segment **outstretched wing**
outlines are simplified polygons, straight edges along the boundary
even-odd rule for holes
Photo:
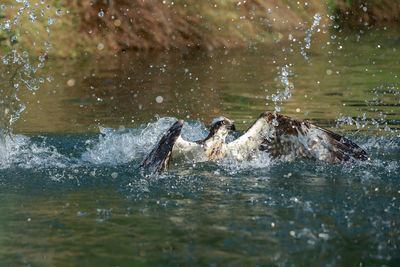
[[[258,150],[265,140],[269,140],[274,137],[274,131],[275,133],[274,125],[268,122],[268,117],[270,113],[264,112],[259,117],[242,136],[232,142],[228,143],[226,152],[227,156],[230,156],[234,158],[239,161],[242,161],[247,159]]]
[[[183,120],[179,120],[172,125],[158,143],[144,160],[139,167],[141,167],[152,172],[162,172],[167,170],[171,157],[173,147],[181,133],[183,125]]]
[[[337,134],[307,122],[294,119],[282,115],[269,112],[266,112],[261,114],[254,124],[249,128],[245,134],[233,142],[228,144],[228,152],[238,160],[246,159],[256,151],[267,151],[271,156],[281,158],[295,158],[302,157],[321,160],[333,163],[338,163],[343,161],[347,161],[353,158],[361,160],[367,160],[367,156],[366,152],[353,142]]]
[[[325,156],[327,158],[324,160],[334,163],[338,163],[344,161],[348,161],[354,159],[364,161],[368,160],[368,156],[366,152],[360,147],[356,144],[350,140],[338,134],[323,128],[310,124],[309,137],[312,139],[308,142],[312,144],[311,145],[310,149],[320,150],[320,152],[324,152],[325,149],[325,154],[320,155],[323,160]],[[314,144],[315,147],[311,146]]]

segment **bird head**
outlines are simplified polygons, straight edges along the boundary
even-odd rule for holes
[[[210,127],[210,134],[215,135],[219,135],[222,137],[226,137],[229,131],[235,131],[236,129],[235,125],[234,125],[233,121],[225,117],[218,117],[213,120]]]

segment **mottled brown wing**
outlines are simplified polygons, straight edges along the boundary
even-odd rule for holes
[[[295,119],[278,114],[270,113],[262,113],[268,123],[274,125],[274,130],[269,138],[265,138],[259,149],[263,151],[268,151],[272,157],[282,157],[286,156],[297,157],[303,157],[321,160],[333,163],[337,163],[353,159],[364,160],[368,160],[367,153],[356,144],[348,139],[338,134],[312,124],[308,122]]]
[[[366,152],[360,147],[355,143],[348,139],[338,134],[323,128],[313,125],[311,126],[316,127],[316,128],[327,136],[328,136],[331,143],[332,147],[336,148],[339,154],[343,161],[347,161],[353,158],[359,160],[365,161],[368,160],[368,156]]]

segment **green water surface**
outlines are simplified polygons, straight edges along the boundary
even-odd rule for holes
[[[264,47],[206,52],[197,51],[138,54],[126,52],[111,58],[91,57],[74,60],[48,58],[44,72],[55,79],[51,82],[45,82],[38,91],[18,90],[19,101],[8,106],[23,104],[27,107],[13,126],[11,138],[5,140],[1,150],[4,156],[0,165],[0,266],[82,266],[189,265],[246,266],[250,265],[343,266],[400,266],[400,142],[398,129],[400,124],[400,55],[400,34],[377,29],[370,32],[337,33],[337,37],[316,38],[308,52],[309,63],[300,53],[300,47],[283,42]],[[171,117],[188,120],[186,135],[204,138],[207,124],[216,116],[224,115],[232,119],[242,132],[261,112],[274,110],[275,105],[270,96],[283,88],[279,77],[283,66],[288,66],[292,97],[280,105],[283,114],[309,120],[346,135],[366,150],[372,160],[366,163],[354,162],[335,165],[305,160],[281,162],[264,158],[242,163],[224,162],[177,166],[169,174],[148,176],[138,169],[141,160],[170,123],[158,118]],[[3,99],[10,99],[9,82],[5,78],[0,82]],[[157,103],[156,98],[162,96],[162,103]]]

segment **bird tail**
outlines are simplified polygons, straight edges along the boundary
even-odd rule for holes
[[[180,136],[183,125],[183,120],[179,120],[172,125],[149,154],[143,161],[140,165],[140,167],[151,172],[162,172],[167,171],[172,154],[172,150],[175,143],[179,136]]]

